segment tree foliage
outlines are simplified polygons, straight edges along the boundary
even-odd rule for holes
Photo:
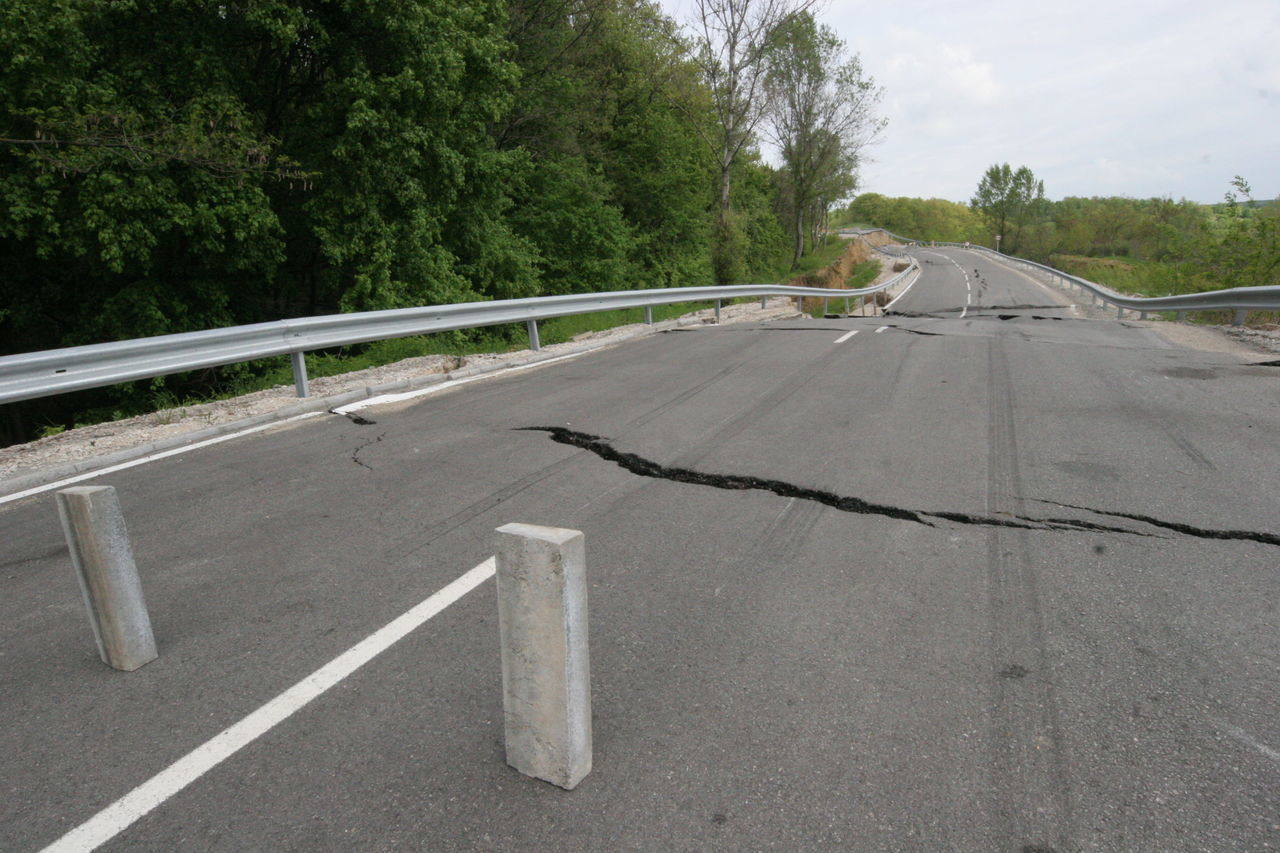
[[[767,90],[771,101],[770,125],[784,163],[783,202],[792,239],[794,264],[810,245],[816,243],[831,203],[849,196],[856,187],[860,152],[877,137],[886,124],[872,113],[883,92],[864,74],[858,56],[847,57],[845,44],[830,27],[819,25],[809,12],[801,12],[780,26],[768,62]]]
[[[692,40],[649,0],[256,0],[223,4],[196,0],[8,0],[0,6],[0,299],[0,355],[320,313],[544,294],[741,280],[775,266],[787,250],[778,217],[787,183],[758,157],[756,129],[764,109],[763,75],[781,23],[807,0],[703,0],[709,28]],[[33,421],[73,422],[77,409],[144,410],[156,388],[199,392],[252,368],[238,367],[25,404],[9,439],[26,437]],[[723,13],[736,30],[721,32],[710,23]],[[732,215],[720,204],[728,186],[735,186]]]
[[[1038,215],[1043,213],[1044,186],[1025,165],[1015,171],[1006,163],[991,166],[982,177],[970,204],[982,216],[988,227],[992,242],[1000,242],[1003,250],[1012,254],[1018,251],[1024,228],[1033,223]]]
[[[732,255],[742,240],[732,213],[732,187],[736,164],[757,142],[756,131],[771,110],[767,80],[771,68],[770,56],[785,40],[789,23],[813,6],[817,0],[694,0],[692,35],[692,57],[697,64],[709,95],[715,122],[703,137],[717,167],[717,213],[713,265],[718,275],[733,268],[735,261]],[[729,279],[717,278],[717,283],[728,283]]]

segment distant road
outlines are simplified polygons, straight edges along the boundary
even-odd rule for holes
[[[570,794],[520,776],[504,766],[496,608],[492,581],[485,581],[318,697],[113,830],[103,850],[199,850],[1256,850],[1280,847],[1280,413],[1276,367],[1174,346],[1144,324],[1080,318],[1061,295],[973,251],[915,248],[925,273],[886,317],[803,320],[681,330],[412,401],[362,410],[367,426],[333,414],[112,474],[134,541],[162,657],[130,675],[98,663],[49,494],[0,507],[0,850],[41,850],[488,558],[494,527],[516,521],[583,529],[588,552],[596,769]]]

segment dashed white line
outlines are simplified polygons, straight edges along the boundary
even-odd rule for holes
[[[875,334],[880,334],[891,327],[886,325],[880,327],[875,330]]]
[[[44,849],[41,853],[64,853],[92,850],[108,841],[226,759],[280,723],[495,574],[496,560],[491,558],[472,569],[241,720],[195,749]]]
[[[836,344],[842,343],[847,340],[858,334],[859,330],[853,330],[843,335],[834,341],[835,345]]]

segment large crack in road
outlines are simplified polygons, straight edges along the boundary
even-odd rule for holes
[[[729,490],[762,490],[784,497],[811,501],[849,513],[878,516],[936,527],[938,522],[949,522],[957,525],[1054,531],[1103,532],[1150,538],[1164,538],[1155,534],[1134,529],[1073,518],[1038,517],[1012,514],[988,515],[946,511],[920,510],[872,502],[859,498],[802,486],[778,480],[740,475],[714,473],[663,465],[635,454],[617,450],[607,438],[554,426],[533,426],[515,429],[522,431],[546,432],[555,442],[585,450],[638,476]],[[1240,540],[1280,546],[1280,535],[1262,532],[1203,528],[1178,522],[1170,522],[1140,514],[1116,512],[1049,501],[1035,500],[1040,503],[1088,512],[1099,516],[1136,521],[1186,536],[1215,540]]]

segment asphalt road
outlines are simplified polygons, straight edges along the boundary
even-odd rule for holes
[[[584,530],[589,560],[595,771],[572,793],[521,776],[505,766],[494,584],[488,580],[312,702],[110,835],[102,850],[1004,850],[1280,850],[1280,368],[1175,346],[1142,324],[1080,318],[1060,293],[968,251],[918,248],[925,274],[885,318],[841,318],[675,331],[530,371],[360,413],[370,424],[332,414],[104,476],[120,492],[162,657],[132,674],[113,672],[98,661],[49,493],[0,508],[0,850],[37,850],[55,841],[493,554],[493,528],[516,521]]]

